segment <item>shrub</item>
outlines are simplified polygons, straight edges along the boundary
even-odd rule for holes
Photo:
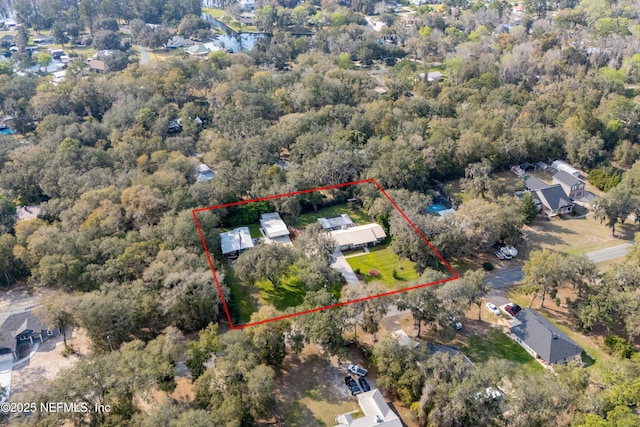
[[[368,275],[372,277],[376,277],[380,276],[380,272],[378,270],[372,269],[368,271]]]
[[[620,183],[622,175],[622,171],[616,168],[608,166],[604,166],[593,170],[589,172],[588,181],[599,189],[606,192]]]
[[[482,268],[486,271],[490,271],[494,268],[491,262],[485,262],[482,264]]]
[[[604,343],[608,349],[609,353],[621,358],[630,358],[633,353],[633,350],[631,346],[626,340],[619,336],[615,335],[611,335],[604,338]]]

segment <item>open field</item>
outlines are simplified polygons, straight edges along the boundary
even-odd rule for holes
[[[383,283],[390,289],[396,289],[407,286],[410,281],[417,279],[419,276],[414,267],[415,263],[407,259],[400,260],[396,254],[392,251],[389,245],[382,245],[375,247],[369,248],[369,254],[355,256],[347,258],[347,261],[354,271],[359,270],[365,282],[375,281],[379,281]],[[376,277],[368,275],[369,270],[376,270],[381,274]]]
[[[316,212],[311,212],[300,215],[296,221],[295,226],[298,227],[305,227],[313,223],[317,222],[318,218],[328,218],[338,216],[346,213],[356,225],[364,225],[372,222],[370,217],[360,209],[349,209],[345,203],[336,205],[320,209]]]
[[[568,254],[579,254],[620,245],[626,241],[632,241],[638,226],[629,223],[616,226],[616,237],[612,236],[611,229],[598,221],[589,213],[585,216],[575,217],[570,215],[549,220],[536,219],[530,226],[525,226],[524,230],[528,239],[528,245],[527,252],[534,250],[547,249]]]

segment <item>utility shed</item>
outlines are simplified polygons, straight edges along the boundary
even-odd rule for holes
[[[246,250],[253,247],[253,241],[248,227],[240,227],[233,230],[221,233],[220,235],[221,241],[221,247],[223,255],[237,255]]]

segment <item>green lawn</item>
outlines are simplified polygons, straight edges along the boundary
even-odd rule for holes
[[[340,204],[318,210],[317,212],[306,213],[299,216],[295,224],[296,227],[305,227],[310,224],[317,222],[318,218],[328,218],[338,216],[347,213],[349,216],[356,225],[364,225],[372,222],[372,220],[369,216],[359,209],[349,209],[346,204]]]
[[[210,8],[202,8],[202,12],[210,15],[213,17],[218,19],[223,17],[227,15],[227,14],[224,9]]]
[[[419,276],[414,267],[415,263],[407,259],[399,260],[398,256],[392,251],[389,245],[382,245],[375,247],[369,248],[370,253],[365,255],[350,257],[346,259],[355,272],[358,268],[366,282],[373,281],[381,281],[391,289],[407,286],[407,282],[417,279]],[[381,275],[377,277],[370,276],[366,273],[373,269],[377,270]]]
[[[476,335],[469,338],[467,346],[461,348],[461,351],[469,357],[473,362],[485,362],[492,357],[507,359],[520,365],[525,369],[529,371],[544,371],[543,366],[539,363],[528,353],[514,341],[502,332],[496,329],[492,329],[487,334],[481,335]]]
[[[269,280],[263,280],[256,283],[256,285],[260,290],[259,298],[266,303],[272,305],[278,310],[282,311],[290,307],[294,307],[299,305],[303,302],[306,292],[304,284],[294,275],[291,275],[280,281],[281,283],[275,288]]]
[[[258,310],[256,308],[248,296],[250,291],[235,275],[232,269],[227,269],[225,273],[224,283],[229,287],[231,296],[227,304],[234,323],[239,324],[244,324],[249,322],[252,314]]]

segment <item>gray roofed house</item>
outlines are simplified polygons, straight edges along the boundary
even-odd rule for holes
[[[267,238],[272,239],[278,237],[289,236],[290,233],[287,226],[276,211],[271,213],[261,214],[260,222],[262,231]]]
[[[529,177],[525,179],[525,187],[527,190],[534,191],[545,188],[549,186],[549,184],[534,176],[529,176]]]
[[[580,360],[583,349],[574,342],[554,325],[537,312],[531,309],[525,308],[517,314],[514,321],[515,325],[510,328],[511,334],[515,341],[534,357],[546,364],[564,364],[571,360]]]
[[[542,202],[543,208],[543,212],[549,217],[572,212],[574,205],[573,200],[567,196],[561,185],[558,184],[537,190],[535,192],[538,198]]]
[[[328,230],[335,230],[344,229],[355,226],[354,222],[351,219],[347,214],[343,214],[335,217],[327,218],[319,218],[318,221],[321,225],[323,229]]]
[[[244,251],[253,247],[254,245],[248,227],[240,227],[230,231],[221,233],[220,232],[221,243],[221,247],[223,255],[237,255]]]
[[[571,198],[579,198],[584,195],[585,185],[584,181],[569,173],[563,170],[559,170],[553,177],[553,183],[561,185],[567,195]]]

